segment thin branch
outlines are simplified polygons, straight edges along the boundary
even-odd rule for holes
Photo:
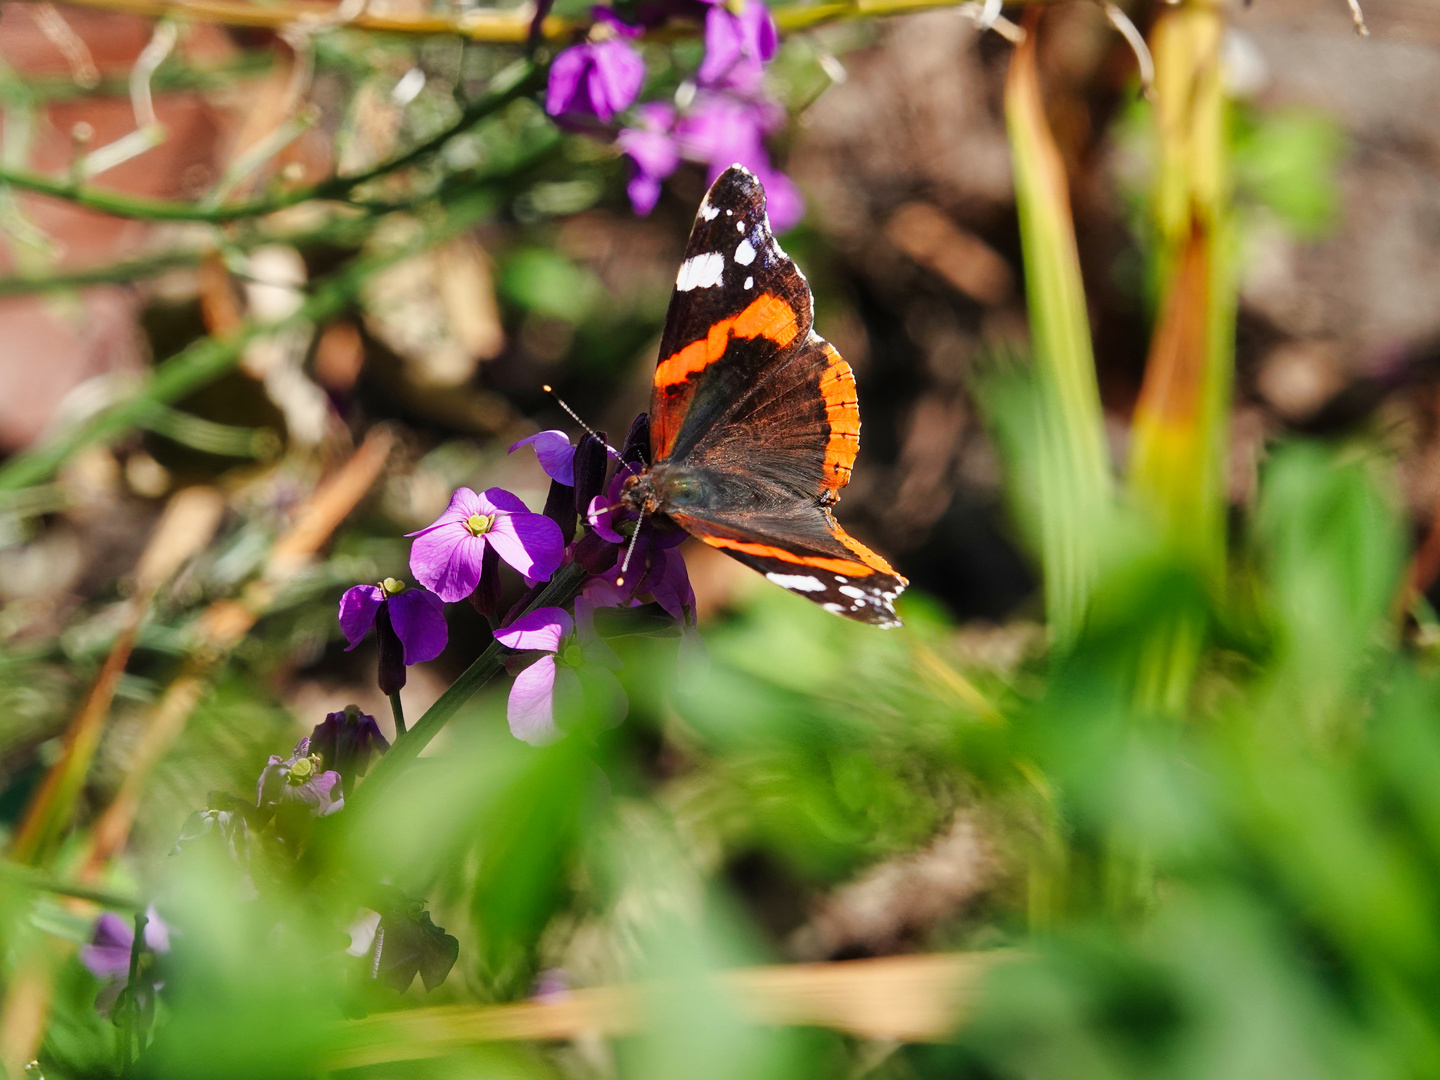
[[[63,55],[70,69],[73,82],[86,89],[91,89],[100,83],[100,74],[88,47],[49,0],[43,0],[35,8],[34,21],[41,32]]]
[[[1143,95],[1149,101],[1155,101],[1155,70],[1153,58],[1144,37],[1126,13],[1110,0],[1101,0],[1101,4],[1108,19],[1130,46],[1136,57]]]
[[[354,190],[375,179],[414,165],[438,152],[447,142],[538,86],[541,69],[524,60],[497,76],[492,90],[467,108],[455,124],[411,149],[364,172],[346,177],[332,177],[313,185],[296,188],[276,196],[208,208],[198,204],[126,195],[102,189],[90,188],[13,168],[0,168],[0,184],[56,198],[122,218],[153,221],[197,221],[218,223],[261,217],[306,201],[345,199]]]
[[[158,18],[167,16],[232,25],[279,30],[300,22],[333,20],[337,5],[295,0],[264,5],[238,0],[67,0],[76,5]],[[524,45],[527,40],[534,11],[528,6],[509,11],[482,9],[455,15],[362,12],[343,24],[364,31],[404,35],[457,36],[479,43]],[[794,32],[837,20],[895,15],[936,8],[956,7],[974,0],[839,0],[829,3],[790,3],[771,9],[781,32]],[[589,20],[549,16],[544,19],[539,36],[551,42],[568,40],[589,28]],[[1017,0],[1022,3],[1049,3],[1055,0]],[[657,33],[673,36],[673,27]]]
[[[1360,36],[1365,37],[1369,37],[1369,32],[1359,0],[1347,0],[1356,32]]]

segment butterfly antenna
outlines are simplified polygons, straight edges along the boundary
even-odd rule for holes
[[[617,588],[623,587],[625,582],[624,574],[628,572],[628,568],[643,524],[644,510],[642,509],[622,562],[620,575],[617,575],[616,582]]]
[[[601,438],[598,432],[591,427],[562,399],[555,392],[551,385],[545,384],[541,389],[546,393],[552,396],[557,403],[584,431],[604,444],[608,452],[619,461],[621,457],[620,452]]]

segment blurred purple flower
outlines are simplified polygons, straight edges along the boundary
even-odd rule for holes
[[[96,1008],[103,1015],[109,1015],[129,981],[130,961],[135,936],[133,921],[106,911],[97,920],[90,943],[80,948],[80,960],[102,984],[95,1001]],[[144,945],[150,956],[168,953],[170,949],[169,928],[152,906],[145,911],[147,920],[144,930]],[[136,989],[136,1003],[144,1014],[153,1008],[154,993],[164,985],[155,978],[153,960],[142,954],[138,970],[140,981]]]
[[[575,483],[574,461],[575,451],[567,434],[559,430],[547,430],[520,440],[509,447],[508,453],[512,454],[522,446],[532,446],[543,470],[550,479],[564,485],[573,487]]]
[[[495,639],[509,648],[521,651],[539,651],[545,654],[517,675],[508,700],[507,717],[512,734],[532,745],[542,745],[552,741],[560,735],[554,720],[554,690],[557,673],[556,658],[563,638],[572,632],[575,624],[569,613],[558,607],[541,607],[495,633]]]
[[[444,602],[439,596],[422,588],[408,588],[397,579],[388,578],[379,585],[356,585],[343,594],[339,607],[339,621],[348,643],[346,652],[356,648],[376,624],[377,616],[382,606],[386,608],[394,631],[403,649],[404,664],[408,666],[434,659],[444,650],[448,640],[448,629],[444,613]]]
[[[339,790],[340,774],[333,770],[323,770],[319,754],[312,754],[310,737],[299,740],[289,759],[272,754],[257,783],[257,806],[263,810],[273,810],[277,813],[297,811],[308,817],[325,817],[343,808],[344,800]]]
[[[564,554],[564,539],[559,525],[548,517],[531,512],[519,498],[504,489],[492,488],[480,493],[464,487],[456,490],[446,511],[429,527],[409,535],[416,538],[409,563],[417,579],[449,603],[467,598],[479,584],[485,550],[491,546],[498,556],[526,577],[536,581],[547,581],[558,567]]]
[[[634,102],[643,84],[645,72],[643,59],[625,37],[637,34],[639,29],[626,26],[609,9],[595,8],[596,21],[591,40],[564,50],[551,63],[546,99],[546,111],[553,116],[592,116],[605,124]]]
[[[363,713],[356,705],[349,705],[343,711],[329,713],[324,721],[316,725],[310,737],[310,750],[319,756],[322,767],[339,772],[342,778],[342,789],[348,792],[356,779],[367,771],[372,756],[385,753],[391,747],[372,715]]]
[[[661,182],[675,171],[680,161],[679,149],[671,133],[676,118],[674,108],[662,102],[651,102],[640,106],[636,111],[640,122],[640,127],[622,129],[617,136],[617,142],[623,152],[629,156],[634,166],[634,174],[626,188],[637,215],[648,215],[658,200]]]
[[[717,5],[710,8],[705,19],[705,55],[697,74],[699,85],[710,89],[733,90],[750,96],[760,91],[764,75],[764,65],[775,56],[779,42],[778,31],[767,7],[761,0],[747,0],[737,15],[727,6]]]
[[[796,224],[803,214],[803,201],[790,179],[773,167],[763,139],[784,124],[784,111],[772,101],[703,89],[683,116],[677,117],[672,107],[657,102],[640,107],[641,127],[623,129],[616,138],[620,147],[632,160],[634,171],[628,190],[636,214],[649,214],[658,199],[661,181],[675,170],[681,158],[705,163],[710,182],[730,166],[738,163],[753,171],[765,187],[771,225],[778,233]]]
[[[90,943],[82,947],[79,954],[82,963],[98,978],[105,979],[117,976],[128,977],[129,964],[134,938],[133,922],[111,912],[105,912],[98,917]],[[144,933],[145,946],[154,953],[167,954],[170,948],[169,928],[152,907],[147,909],[147,922]]]

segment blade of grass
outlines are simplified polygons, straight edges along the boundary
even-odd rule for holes
[[[1142,388],[1133,419],[1127,482],[1135,504],[1147,515],[1167,556],[1192,567],[1217,588],[1224,570],[1230,400],[1234,365],[1235,290],[1226,159],[1226,108],[1220,72],[1220,46],[1224,28],[1222,13],[1202,4],[1163,12],[1153,32],[1160,162],[1154,207],[1160,306]],[[1140,669],[1140,703],[1174,714],[1183,706],[1203,642],[1204,626],[1175,623],[1148,638]]]
[[[1039,389],[1037,503],[1048,621],[1053,640],[1063,645],[1074,641],[1079,632],[1097,572],[1098,555],[1110,507],[1112,487],[1085,300],[1063,161],[1045,117],[1035,53],[1037,10],[1029,12],[1026,39],[1015,49],[1005,87],[1005,108],[1014,168],[1033,355]]]

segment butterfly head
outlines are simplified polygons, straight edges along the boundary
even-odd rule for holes
[[[623,485],[620,498],[626,507],[639,514],[646,516],[666,513],[671,510],[693,507],[705,501],[708,494],[708,486],[704,479],[692,470],[662,463],[628,478]]]

